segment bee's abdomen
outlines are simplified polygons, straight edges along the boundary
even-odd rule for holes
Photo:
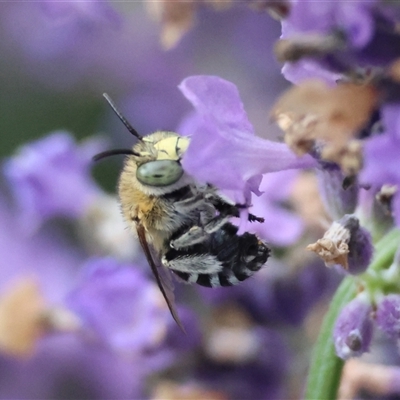
[[[233,286],[247,279],[260,269],[266,262],[270,254],[270,249],[253,234],[248,233],[238,236],[236,227],[229,223],[211,235],[206,241],[189,247],[183,250],[177,250],[171,249],[165,254],[165,259],[172,271],[185,281],[208,287]],[[203,260],[206,260],[209,268],[205,271]],[[175,270],[174,265],[179,266]]]

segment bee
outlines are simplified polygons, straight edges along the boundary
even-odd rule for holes
[[[241,205],[236,205],[223,198],[215,187],[197,182],[182,169],[181,160],[189,144],[190,139],[169,131],[158,131],[142,138],[118,110],[108,95],[103,94],[112,109],[127,128],[138,140],[132,149],[119,149],[102,152],[94,157],[96,161],[108,156],[119,154],[127,155],[118,183],[118,194],[123,215],[129,226],[136,230],[139,240],[157,283],[173,317],[182,329],[182,326],[174,306],[173,289],[168,273],[172,272],[184,281],[208,287],[233,286],[250,277],[265,264],[270,254],[268,246],[255,235],[247,232],[242,235],[237,234],[238,228],[230,222],[231,217],[239,216]],[[262,218],[249,214],[249,221],[265,222]]]

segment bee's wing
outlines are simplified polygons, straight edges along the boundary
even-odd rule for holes
[[[173,286],[172,282],[171,277],[167,275],[169,271],[165,268],[160,265],[157,265],[154,259],[157,257],[153,257],[151,247],[147,241],[144,226],[137,222],[137,230],[139,241],[143,250],[147,260],[150,266],[159,288],[165,300],[170,311],[172,316],[176,322],[179,327],[185,332],[185,330],[176,310],[175,305],[175,299],[173,291]]]

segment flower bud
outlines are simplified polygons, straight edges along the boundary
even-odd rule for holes
[[[372,339],[373,329],[373,325],[371,316],[372,306],[366,296],[359,295],[344,307],[338,317],[334,329],[333,336],[336,353],[340,358],[345,359],[359,356],[368,351]]]

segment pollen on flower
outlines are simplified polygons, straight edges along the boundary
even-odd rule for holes
[[[323,159],[335,162],[340,166],[343,173],[347,175],[352,176],[356,175],[361,169],[363,165],[362,142],[356,139],[352,139],[342,146],[343,147],[328,144],[323,148],[321,152],[321,156]]]
[[[315,139],[313,132],[318,121],[317,117],[311,114],[297,115],[292,112],[281,112],[276,114],[275,118],[277,124],[282,130],[286,132],[285,139],[288,146],[298,155],[303,155],[311,151],[314,146]]]

